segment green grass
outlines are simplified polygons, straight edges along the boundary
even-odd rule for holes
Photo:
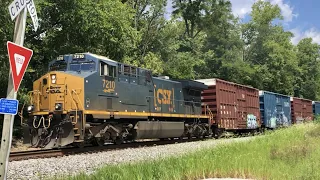
[[[129,164],[123,164],[116,166],[104,166],[92,175],[87,175],[81,174],[77,176],[64,178],[77,180],[88,179],[112,179],[130,180],[137,179],[141,180],[162,179],[168,180],[179,179],[198,179],[212,177],[229,177],[242,178],[265,179],[320,179],[320,172],[317,167],[320,167],[320,124],[316,123],[307,124],[295,126],[285,129],[281,129],[246,142],[239,142],[223,145],[210,149],[204,149],[195,153],[182,156],[144,162]]]

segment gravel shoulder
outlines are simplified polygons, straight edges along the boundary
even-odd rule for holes
[[[83,172],[87,174],[93,173],[95,169],[103,166],[104,165],[113,165],[128,162],[135,162],[143,160],[151,160],[171,156],[181,155],[199,150],[201,149],[214,147],[220,144],[230,143],[238,141],[246,141],[256,137],[250,137],[226,139],[221,139],[217,140],[213,139],[202,141],[182,143],[173,144],[148,147],[134,148],[89,154],[82,154],[62,157],[41,159],[35,159],[19,161],[14,161],[9,163],[7,179],[30,179],[34,180],[46,178],[51,178],[55,179],[54,176],[67,175],[74,175]]]
[[[41,149],[39,148],[31,148],[24,144],[23,143],[23,142],[20,138],[19,140],[13,139],[12,142],[11,150],[10,150],[11,152],[24,151],[39,150]]]

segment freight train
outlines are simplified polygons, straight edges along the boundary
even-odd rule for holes
[[[218,139],[224,130],[236,133],[261,131],[265,128],[277,128],[313,119],[313,114],[320,110],[319,103],[259,90],[255,88],[225,81],[220,79],[176,80],[163,76],[154,76],[150,70],[114,61],[106,57],[90,53],[78,53],[74,54],[61,55],[49,63],[48,72],[33,83],[33,89],[30,93],[30,100],[31,104],[27,107],[28,119],[24,128],[24,143],[30,144],[34,147],[52,148],[72,145],[82,147],[87,143],[100,146],[108,142],[118,144],[143,139],[150,139],[193,138],[214,137]]]

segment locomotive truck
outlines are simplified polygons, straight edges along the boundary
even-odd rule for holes
[[[30,93],[31,105],[27,107],[28,115],[27,125],[24,129],[24,143],[30,143],[34,147],[50,148],[71,145],[82,147],[87,143],[101,146],[108,142],[119,144],[125,141],[133,141],[139,139],[160,139],[190,137],[202,137],[212,135],[211,125],[213,120],[209,110],[204,113],[201,104],[201,92],[208,88],[204,83],[190,80],[171,80],[166,77],[155,77],[150,70],[114,61],[106,57],[90,53],[78,53],[62,55],[49,63],[48,72],[33,83],[33,89]]]

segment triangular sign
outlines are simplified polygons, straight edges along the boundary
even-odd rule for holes
[[[24,75],[31,58],[33,54],[33,51],[29,49],[11,42],[9,40],[7,43],[8,54],[9,56],[9,60],[11,68],[13,81],[14,87],[15,92],[17,92],[19,88],[21,81]]]

